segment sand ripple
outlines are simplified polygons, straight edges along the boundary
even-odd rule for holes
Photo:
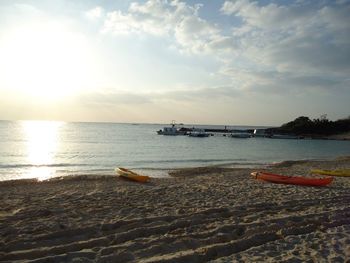
[[[249,177],[250,169],[207,169],[193,171],[193,177],[189,169],[173,178],[154,179],[150,184],[143,185],[107,177],[102,179],[89,179],[85,178],[38,183],[24,183],[0,184],[1,197],[0,222],[0,261],[5,262],[25,261],[30,262],[205,262],[274,262],[278,261],[295,262],[345,262],[350,259],[350,178],[337,178],[331,186],[320,188],[270,184],[257,182]],[[271,168],[277,170],[286,168],[290,172],[309,169],[310,163],[289,163],[287,167]]]

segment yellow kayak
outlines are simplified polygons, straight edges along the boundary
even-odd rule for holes
[[[131,180],[144,183],[150,180],[150,177],[148,176],[140,175],[132,171],[125,168],[119,167],[118,166],[115,170],[120,177]]]
[[[350,169],[344,169],[328,170],[315,169],[310,171],[312,172],[310,173],[317,174],[325,175],[336,176],[349,176],[350,178]]]

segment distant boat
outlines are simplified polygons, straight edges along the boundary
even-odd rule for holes
[[[306,186],[325,186],[329,184],[333,181],[333,177],[319,178],[309,178],[297,176],[290,176],[275,174],[264,172],[254,172],[250,174],[256,179],[280,184],[288,184]]]
[[[193,129],[189,134],[190,137],[207,137],[211,134],[205,132],[205,130],[203,129]]]
[[[188,133],[185,131],[183,131],[177,127],[175,122],[174,120],[171,124],[171,127],[165,127],[162,129],[157,131],[157,134],[160,135],[167,135],[172,136],[181,135],[185,135]]]
[[[144,183],[150,180],[150,177],[148,176],[140,175],[132,171],[125,168],[119,167],[118,166],[115,170],[120,177],[134,181],[140,182]]]
[[[266,133],[266,129],[254,129],[253,136],[254,137],[269,137],[268,133],[267,135]]]
[[[250,138],[252,137],[251,134],[247,133],[233,133],[229,135],[229,137],[236,138]]]

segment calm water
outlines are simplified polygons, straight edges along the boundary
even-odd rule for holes
[[[151,175],[160,175],[168,169],[174,168],[212,165],[216,164],[234,166],[241,166],[271,163],[286,160],[315,159],[333,158],[344,155],[350,155],[350,141],[300,140],[285,140],[260,138],[238,139],[219,136],[214,136],[206,138],[195,138],[184,136],[162,136],[155,133],[164,125],[142,124],[81,123],[47,122],[26,121],[16,122],[0,121],[0,180],[4,180],[37,177],[44,179],[56,176],[79,174],[112,174],[116,165],[140,170]]]

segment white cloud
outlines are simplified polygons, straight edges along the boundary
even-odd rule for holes
[[[175,37],[178,43],[182,47],[194,53],[203,52],[209,51],[207,49],[211,42],[219,41],[220,36],[218,30],[213,26],[208,23],[204,20],[196,16],[188,16],[183,19],[176,25],[175,30]]]
[[[93,19],[92,20],[101,18],[104,14],[104,9],[102,7],[98,6],[86,12],[85,14],[89,19]]]
[[[208,100],[216,99],[221,100],[230,100],[243,96],[235,87],[229,86],[218,86],[216,87],[193,87],[190,89],[186,88],[174,90],[143,92],[136,93],[132,91],[125,91],[121,92],[110,90],[105,92],[99,91],[87,93],[79,97],[83,104],[97,107],[103,105],[103,106],[114,105],[127,105],[129,106],[134,105],[149,104],[160,105],[169,102],[174,102],[179,103],[183,102],[188,103],[195,103],[208,102]]]
[[[258,83],[264,83],[274,91],[273,87],[277,87],[281,91],[307,89],[322,89],[326,87],[344,89],[347,77],[350,73],[350,19],[348,15],[350,11],[349,3],[335,5],[310,1],[297,2],[287,5],[280,5],[273,3],[262,5],[258,2],[254,2],[247,0],[240,0],[236,1],[226,1],[221,8],[221,13],[241,19],[241,25],[232,28],[232,35],[238,39],[237,54],[241,54],[238,61],[245,61],[249,69],[250,74],[244,74],[238,70],[221,70],[233,79],[242,79],[241,84],[257,90],[263,86]],[[274,74],[265,74],[261,80],[261,72],[274,72]],[[232,61],[227,64],[233,65],[235,69],[239,66]]]
[[[299,1],[284,5],[278,2],[265,4],[249,0],[225,1],[220,10],[222,16],[235,17],[240,23],[234,23],[230,31],[206,19],[199,11],[202,5],[191,5],[185,2],[176,1],[150,0],[143,3],[132,3],[126,13],[118,10],[107,13],[103,31],[118,34],[146,34],[165,39],[181,51],[199,55],[203,54],[211,56],[221,63],[221,70],[212,73],[227,80],[224,88],[213,87],[199,88],[200,92],[193,90],[165,93],[161,96],[155,94],[151,94],[154,98],[167,97],[187,99],[194,97],[209,97],[216,93],[223,97],[236,97],[240,93],[268,92],[281,94],[322,91],[325,95],[333,90],[345,90],[348,83],[348,77],[350,70],[350,9],[348,2],[339,2],[335,4],[328,4],[327,2]]]
[[[140,31],[140,29],[138,25],[133,18],[133,17],[127,14],[124,15],[121,11],[117,10],[119,11],[115,11],[107,13],[106,19],[104,23],[104,27],[102,31],[106,33],[110,32],[114,34],[123,35],[127,34],[136,33]]]
[[[279,29],[279,30],[291,28],[296,26],[300,24],[305,24],[309,20],[309,16],[312,11],[309,6],[301,4],[300,5],[280,6],[274,3],[269,4],[264,6],[259,6],[258,2],[252,2],[248,0],[239,0],[234,2],[230,1],[226,1],[223,5],[221,9],[222,12],[227,15],[234,15],[239,17],[243,20],[245,24],[259,28],[262,28],[266,30],[274,30]]]
[[[133,105],[145,104],[152,103],[151,98],[148,94],[137,94],[130,92],[95,92],[91,93],[88,93],[81,96],[81,98],[85,105],[95,106],[106,105],[114,105],[118,104]]]
[[[103,32],[107,33],[110,32],[117,35],[124,34],[148,34],[160,37],[166,37],[175,39],[177,46],[182,50],[196,53],[208,51],[211,42],[215,42],[222,41],[222,36],[220,36],[219,31],[216,27],[198,16],[198,10],[202,6],[198,4],[192,6],[179,1],[150,0],[143,4],[137,3],[132,3],[125,14],[118,10],[107,13],[107,18],[104,27]]]

